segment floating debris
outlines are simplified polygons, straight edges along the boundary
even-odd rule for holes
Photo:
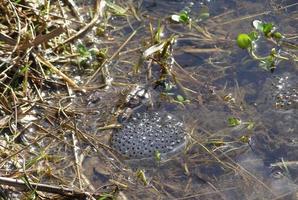
[[[129,159],[133,159],[154,158],[157,152],[161,155],[161,158],[165,158],[178,152],[185,146],[186,142],[186,132],[183,123],[169,114],[161,114],[158,112],[154,112],[150,113],[136,113],[125,123],[123,128],[114,132],[111,139],[111,145],[114,149],[125,157]]]

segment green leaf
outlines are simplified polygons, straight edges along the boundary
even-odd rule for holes
[[[254,127],[254,122],[248,122],[247,128],[248,130],[252,130]]]
[[[229,116],[228,121],[229,126],[233,127],[237,126],[241,124],[241,120],[237,118],[233,117],[230,117]]]
[[[282,39],[283,36],[282,35],[280,32],[274,32],[272,36],[273,38],[278,40]]]
[[[107,193],[104,193],[101,195],[102,196],[98,198],[98,200],[102,200],[113,199],[113,196],[112,195]]]
[[[184,10],[182,11],[177,15],[177,14],[172,15],[171,18],[173,21],[178,22],[184,23],[188,23],[190,20],[189,12],[188,12]]]
[[[78,47],[78,52],[80,55],[80,56],[85,58],[90,56],[91,55],[89,51],[88,50],[85,45],[81,44],[78,44],[77,49]]]
[[[243,49],[247,49],[247,48],[251,47],[252,43],[252,41],[250,37],[248,36],[250,35],[244,34],[239,34],[237,38],[237,43],[239,47]]]
[[[253,41],[257,40],[259,35],[258,32],[254,31],[253,31],[248,34],[248,35],[252,41]]]
[[[189,22],[190,19],[189,14],[189,13],[185,11],[181,11],[179,14],[179,21],[185,23]]]
[[[274,56],[275,55],[271,55],[269,56],[264,59],[260,61],[259,66],[264,69],[269,71],[269,70],[271,71],[275,69],[276,67],[276,60]]]
[[[20,73],[22,74],[26,73],[29,69],[30,65],[28,64],[26,64],[22,66],[21,66],[20,70],[21,68]]]
[[[185,100],[183,96],[179,95],[176,96],[176,97],[179,102],[184,102]]]
[[[145,186],[149,184],[148,183],[144,170],[140,169],[138,169],[136,173],[137,178],[138,178],[142,181]]]
[[[155,160],[158,162],[162,161],[161,160],[161,154],[157,149],[155,152]]]
[[[268,37],[270,33],[273,29],[274,27],[272,23],[267,23],[263,24],[263,30],[262,30],[265,36]]]

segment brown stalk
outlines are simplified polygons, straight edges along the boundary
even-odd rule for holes
[[[36,54],[36,57],[39,62],[48,67],[53,71],[60,76],[71,86],[76,89],[80,89],[80,88],[75,82],[62,72],[49,62],[43,57],[39,54]]]
[[[45,184],[35,183],[31,182],[29,183],[32,188],[38,191],[51,193],[58,194],[66,196],[77,197],[84,198],[92,196],[96,198],[100,197],[100,194],[90,194],[86,192],[79,191],[75,189],[63,187],[64,186],[57,186]],[[12,186],[17,188],[21,188],[22,190],[26,190],[30,191],[30,188],[28,188],[28,184],[22,180],[15,179],[11,178],[4,177],[0,177],[0,185],[5,185]]]
[[[37,36],[36,37],[32,42],[28,41],[24,44],[22,44],[19,48],[19,50],[24,50],[28,48],[37,46],[48,41],[53,38],[60,35],[61,34],[66,30],[61,26],[61,27],[55,29],[49,33],[45,34],[41,34]]]

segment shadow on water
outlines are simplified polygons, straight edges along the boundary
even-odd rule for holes
[[[238,48],[235,44],[236,34],[249,30],[251,21],[255,19],[270,21],[281,27],[282,32],[291,35],[297,34],[297,29],[293,28],[293,22],[298,10],[293,8],[278,10],[274,10],[280,7],[290,5],[296,1],[218,1],[214,0],[206,1],[154,1],[144,0],[140,5],[140,10],[150,17],[144,19],[144,25],[149,23],[148,18],[155,26],[159,18],[165,25],[164,38],[174,34],[179,35],[173,53],[176,64],[174,70],[181,84],[192,92],[183,93],[191,102],[183,106],[162,101],[158,89],[153,89],[155,105],[164,112],[169,112],[179,118],[186,125],[190,141],[183,152],[166,162],[153,164],[153,166],[133,164],[133,167],[117,156],[111,156],[107,151],[98,152],[91,155],[83,163],[86,175],[94,186],[99,187],[112,181],[124,184],[123,192],[128,199],[151,199],[155,198],[170,199],[296,199],[298,171],[297,132],[298,128],[297,93],[298,86],[297,77],[297,63],[288,61],[281,63],[273,74],[258,67],[258,63],[250,59],[245,51]],[[168,23],[164,18],[185,8],[189,8],[193,17],[202,6],[208,6],[211,19],[202,22],[210,34],[210,40],[196,32],[182,25]],[[126,77],[133,83],[146,84],[145,77],[134,78],[130,73],[122,73],[129,69],[130,63],[121,62],[126,59],[137,59],[137,55],[129,55],[120,59],[111,73],[119,80],[123,80],[123,74],[130,74]],[[231,116],[239,118],[243,121],[253,121],[255,126],[251,131],[243,127],[229,127],[227,121]],[[82,128],[88,131],[98,128],[100,122],[93,119],[102,117],[102,113],[96,113],[85,117],[86,122]],[[128,48],[134,48],[145,40],[151,34],[144,29],[141,34],[137,35]],[[89,104],[91,110],[102,105],[104,101],[113,101],[117,102],[116,97],[112,97],[110,92],[106,97],[100,93],[100,101]],[[106,136],[111,134],[111,130],[97,131],[98,136],[103,136],[102,142],[108,144],[110,140]],[[283,106],[276,108],[280,95],[286,95],[292,103],[282,102]],[[113,34],[122,35],[125,39],[130,29],[126,27]],[[141,169],[144,173],[146,181],[136,175],[137,169]],[[153,77],[157,77],[161,71],[154,64]],[[243,142],[242,137],[249,137],[249,142]],[[82,98],[88,105],[89,99]],[[174,92],[181,95],[181,89]],[[101,110],[109,110],[113,109],[108,107]],[[269,10],[267,14],[259,14]],[[122,65],[121,72],[118,65]],[[242,16],[248,19],[241,20]]]

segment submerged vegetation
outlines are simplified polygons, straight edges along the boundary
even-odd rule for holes
[[[297,197],[298,174],[297,169],[297,93],[298,89],[297,74],[297,35],[296,24],[298,3],[287,1],[204,1],[102,0],[72,1],[0,0],[0,199],[199,199],[289,199]],[[152,119],[151,114],[173,116],[170,120]],[[153,160],[146,162],[140,161],[144,154]],[[137,150],[128,143],[132,141],[137,142]],[[166,154],[177,149],[177,143],[179,148],[172,157]],[[134,159],[127,161],[119,153]],[[270,70],[272,74],[264,73],[262,69]],[[140,119],[133,118],[137,113]]]

